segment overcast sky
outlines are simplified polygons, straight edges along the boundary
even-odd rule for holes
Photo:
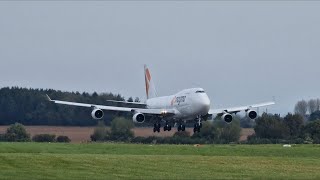
[[[51,88],[68,91],[108,92],[119,93],[125,96],[137,96],[145,100],[143,64],[149,65],[159,95],[169,95],[185,88],[204,87],[212,101],[212,107],[222,108],[272,100],[272,96],[276,97],[277,105],[269,108],[269,112],[283,114],[289,111],[293,111],[294,105],[298,100],[320,97],[319,69],[320,65],[320,2],[290,2],[286,1],[276,2],[248,2],[220,1],[188,2],[179,1],[135,2],[96,2],[83,1],[77,2],[0,2],[0,87],[13,86],[40,88]]]

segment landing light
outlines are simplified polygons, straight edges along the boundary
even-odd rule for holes
[[[164,110],[160,113],[163,114],[167,114],[167,112],[168,111]]]

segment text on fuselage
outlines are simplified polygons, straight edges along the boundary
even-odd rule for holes
[[[178,96],[180,97],[176,97],[174,103],[175,103],[179,105],[182,103],[184,103],[186,100],[186,96]]]

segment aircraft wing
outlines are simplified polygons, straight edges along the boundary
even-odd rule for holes
[[[61,104],[66,105],[84,107],[93,108],[97,108],[102,110],[113,111],[132,112],[137,112],[145,114],[155,115],[159,115],[166,116],[164,115],[170,116],[168,115],[173,115],[177,112],[173,109],[151,109],[133,108],[123,107],[111,106],[99,105],[82,103],[72,102],[67,101],[53,100],[47,95],[48,100],[57,104]]]
[[[235,107],[227,108],[217,109],[213,109],[209,111],[209,114],[214,114],[221,115],[225,113],[231,113],[229,114],[237,113],[243,111],[247,111],[253,108],[257,108],[262,107],[273,105],[276,103],[274,102],[263,102],[265,103],[254,104],[245,106]]]

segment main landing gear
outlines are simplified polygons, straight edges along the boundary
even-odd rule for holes
[[[178,124],[177,130],[179,131],[177,132],[183,131],[187,130],[186,129],[185,123],[181,120],[180,120]]]
[[[171,124],[170,126],[166,120],[166,125],[164,127],[164,131],[171,131],[172,127]]]
[[[158,122],[154,124],[153,132],[157,132],[160,133],[161,126],[160,122]],[[164,127],[163,128],[164,131],[171,131],[172,130],[172,126],[166,121],[166,123]]]
[[[153,132],[155,133],[156,132],[160,133],[161,124],[159,123],[155,123],[154,125]]]
[[[186,128],[184,124],[179,124],[177,130],[178,128],[178,132],[183,131],[185,131]]]

